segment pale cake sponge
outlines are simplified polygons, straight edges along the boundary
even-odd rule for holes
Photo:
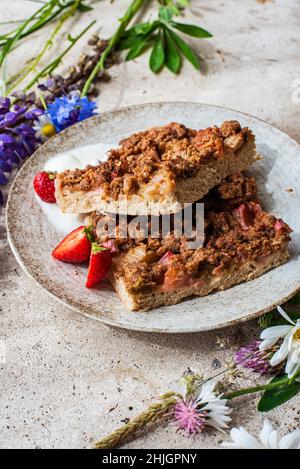
[[[251,166],[256,159],[255,138],[251,131],[246,128],[242,129],[238,122],[231,121],[222,123],[221,128],[215,127],[197,131],[187,128],[180,124],[174,123],[135,134],[120,143],[120,147],[110,152],[108,160],[94,167],[90,166],[83,170],[66,171],[57,175],[55,182],[56,188],[56,200],[63,212],[78,213],[89,213],[96,210],[103,212],[142,215],[150,213],[156,215],[174,213],[182,210],[182,204],[190,204],[200,199],[227,176],[238,171],[244,170]]]

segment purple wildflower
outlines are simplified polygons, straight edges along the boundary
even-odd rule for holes
[[[53,87],[55,83],[55,81],[51,78],[50,78],[46,80],[47,81],[43,83],[38,85],[38,88],[42,91],[49,91],[51,92]]]
[[[8,181],[4,173],[0,170],[0,185],[4,185],[7,184]]]
[[[1,160],[0,158],[0,171],[7,173],[10,173],[12,170],[12,165],[10,161]]]
[[[0,114],[4,114],[9,111],[10,106],[10,102],[9,98],[5,97],[0,97]]]
[[[64,96],[56,99],[48,107],[46,114],[52,121],[54,125],[57,132],[59,132],[68,127],[80,121],[87,119],[95,114],[96,103],[91,101],[87,97],[81,98],[78,92],[71,92],[68,96]]]
[[[205,419],[207,412],[203,411],[204,412],[199,411],[197,401],[191,398],[184,400],[183,398],[179,398],[173,409],[171,415],[174,420],[174,424],[180,429],[185,430],[188,435],[196,434],[203,431],[205,427],[206,419]]]
[[[44,118],[49,118],[53,130],[52,134],[60,131],[67,127],[94,115],[95,113],[96,104],[85,97],[80,99],[80,93],[75,91],[66,96],[56,98],[49,106],[46,112],[41,108],[36,106],[36,94],[33,92],[26,94],[23,92],[16,92],[11,95],[14,99],[14,105],[8,97],[0,97],[0,186],[8,183],[7,176],[12,170],[15,165],[19,165],[21,161],[31,155],[44,140],[40,132],[36,132],[37,121],[39,122]],[[49,79],[39,89],[49,90],[53,85],[53,80]],[[0,205],[3,204],[3,195],[0,189]],[[49,137],[49,128],[47,130],[47,137]]]
[[[259,350],[260,340],[254,340],[246,346],[239,349],[235,354],[235,363],[247,369],[251,369],[252,371],[263,375],[267,373],[271,370],[271,366],[269,361],[271,353]]]
[[[40,142],[36,137],[33,127],[33,119],[45,112],[41,109],[34,107],[35,95],[31,93],[27,95],[20,93],[15,96],[15,102],[12,106],[10,98],[0,98],[0,186],[8,183],[7,174],[11,172],[14,165],[19,165],[21,160],[31,155],[35,150]],[[0,190],[0,205],[3,205],[3,195]]]

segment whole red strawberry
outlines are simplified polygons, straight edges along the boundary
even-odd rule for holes
[[[87,288],[91,288],[104,279],[110,269],[112,261],[112,255],[111,251],[100,245],[96,243],[92,243],[92,247],[91,251],[90,260],[87,278],[86,285]]]
[[[44,201],[50,203],[56,203],[54,181],[57,173],[42,171],[37,173],[34,179],[33,183],[34,189],[37,195]]]

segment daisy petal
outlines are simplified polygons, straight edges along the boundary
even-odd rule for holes
[[[278,340],[277,336],[276,338],[268,339],[263,340],[260,344],[259,346],[259,350],[263,351],[264,350],[271,348]]]
[[[264,422],[262,430],[260,434],[260,439],[263,445],[267,448],[274,449],[278,449],[278,445],[279,437],[277,431],[273,429],[272,425],[267,418]]]
[[[270,435],[273,430],[271,423],[266,419],[264,422],[263,427],[260,434],[260,439],[263,444],[263,445],[267,447],[269,443],[269,439]]]
[[[285,371],[290,379],[291,378],[300,370],[300,348],[295,350],[293,350],[291,354],[290,354],[286,364]]]
[[[263,449],[263,448],[262,444],[247,431],[242,427],[238,427],[240,428],[233,428],[230,433],[230,435],[237,448],[244,449]]]
[[[295,325],[295,324],[283,309],[281,306],[277,306],[278,313],[279,312],[282,316],[283,318],[287,320],[290,324]]]
[[[278,350],[273,356],[270,361],[270,365],[272,366],[276,366],[280,363],[287,357],[289,352],[288,347],[288,340],[285,338],[281,346]]]
[[[300,430],[298,429],[288,434],[282,438],[279,444],[279,448],[282,449],[300,449]]]
[[[273,326],[262,331],[262,332],[260,336],[261,339],[281,338],[287,335],[291,330],[291,326],[285,325],[280,325],[278,326]]]

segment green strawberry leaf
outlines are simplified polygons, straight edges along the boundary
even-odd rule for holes
[[[48,173],[48,178],[51,180],[55,180],[57,172],[50,171],[46,171],[47,175]]]
[[[289,400],[297,394],[300,390],[300,382],[292,382],[294,383],[284,385],[274,389],[270,390],[266,390],[263,395],[258,404],[258,412],[267,412],[281,405]],[[282,379],[288,375],[283,374],[276,377],[272,379],[270,383],[274,383]]]
[[[93,243],[93,227],[91,226],[89,226],[84,228],[84,232],[88,240],[92,243]]]
[[[92,253],[95,254],[99,253],[100,252],[107,251],[108,249],[103,246],[98,244],[99,243],[93,242],[92,245]]]

